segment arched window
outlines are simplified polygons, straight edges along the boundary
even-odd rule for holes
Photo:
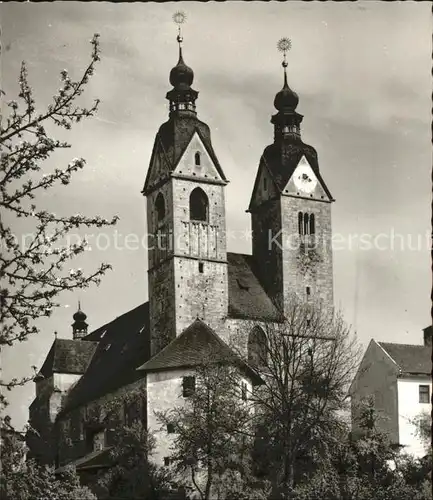
[[[159,193],[156,198],[155,203],[155,208],[157,219],[157,223],[159,223],[164,219],[166,214],[164,197],[163,197],[162,193]]]
[[[200,166],[201,164],[201,156],[200,152],[197,151],[195,154],[195,164],[196,166]]]
[[[304,215],[304,234],[307,235],[309,234],[309,215],[310,214],[306,213]]]
[[[299,212],[298,215],[298,229],[299,235],[303,235],[303,216],[302,212]]]
[[[248,342],[248,361],[253,365],[257,366],[264,365],[266,361],[267,355],[267,345],[266,336],[263,330],[259,326],[255,326],[251,331],[249,335]]]
[[[312,214],[310,216],[310,224],[309,222],[310,227],[310,231],[309,231],[311,235],[314,235],[315,233],[315,216],[316,215]]]
[[[195,188],[192,192],[190,196],[190,220],[201,221],[207,222],[209,214],[209,204],[207,196],[201,188]]]

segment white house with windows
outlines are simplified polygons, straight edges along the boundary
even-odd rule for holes
[[[364,355],[357,373],[351,385],[350,390],[352,405],[352,428],[356,433],[358,426],[359,404],[369,396],[373,397],[374,404],[379,416],[379,427],[388,434],[394,444],[402,446],[404,451],[420,458],[426,454],[425,446],[418,436],[415,421],[422,413],[431,411],[432,387],[432,336],[433,326],[424,329],[424,345],[415,345],[381,342],[372,339]]]

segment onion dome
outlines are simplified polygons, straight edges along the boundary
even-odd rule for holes
[[[85,321],[87,317],[87,316],[84,312],[79,309],[75,314],[74,312],[73,319],[77,322]]]
[[[194,77],[193,71],[190,67],[186,65],[183,59],[182,52],[182,48],[180,44],[182,41],[182,37],[178,36],[177,39],[179,43],[179,59],[177,65],[171,69],[169,80],[171,85],[176,89],[184,89],[188,88],[192,85]]]
[[[284,69],[284,84],[282,90],[277,93],[274,100],[274,105],[277,110],[281,112],[293,112],[296,108],[299,102],[299,98],[297,94],[288,86],[286,69],[287,67],[287,62],[283,61],[282,65]]]
[[[73,314],[73,318],[74,322],[72,325],[73,333],[73,338],[77,340],[81,338],[87,334],[88,323],[86,323],[87,315],[82,311],[80,305],[80,301],[78,304],[78,310]]]

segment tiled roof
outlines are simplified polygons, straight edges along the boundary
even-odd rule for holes
[[[313,147],[300,141],[281,144],[272,144],[266,147],[261,158],[260,163],[265,163],[275,181],[280,192],[285,188],[301,158],[305,156],[330,199],[334,199],[333,198],[322,178],[319,169],[317,152]]]
[[[431,358],[432,354],[431,347],[427,347],[422,345],[415,345],[379,342],[379,345],[384,349],[400,368],[403,373],[410,374],[423,374],[430,375],[432,370],[432,365]]]
[[[84,373],[97,347],[97,342],[78,340],[57,338],[55,339],[39,373],[46,378],[51,376],[54,373],[59,373],[80,374]]]
[[[75,407],[80,406],[120,387],[138,380],[143,375],[135,369],[148,359],[150,350],[149,319],[149,312],[148,301],[99,328],[87,336],[88,340],[99,340],[98,345],[92,360],[83,376],[71,390],[66,399],[63,412],[66,412]]]
[[[275,306],[265,291],[257,276],[255,263],[253,257],[249,255],[233,253],[227,253],[228,267],[229,309],[229,317],[260,320],[278,320],[280,316]]]
[[[222,179],[226,180],[225,176],[212,146],[209,126],[195,117],[190,117],[172,117],[160,127],[156,137],[152,156],[156,153],[160,154],[165,162],[167,169],[170,173],[174,171],[181,157],[191,140],[195,132],[198,133],[208,153],[216,167]],[[147,192],[150,170],[149,168],[143,190],[144,194]]]
[[[144,375],[135,369],[149,359],[150,351],[149,316],[149,306],[146,302],[99,328],[86,336],[84,340],[68,340],[63,344],[62,355],[58,358],[66,360],[71,364],[77,364],[74,353],[78,345],[83,344],[93,356],[89,355],[85,364],[83,355],[77,357],[81,360],[80,371],[74,373],[84,373],[83,377],[71,389],[66,399],[62,413],[93,400],[122,386],[133,382]],[[253,259],[250,255],[228,253],[229,309],[229,316],[236,318],[268,320],[278,320],[279,316],[276,308],[264,290],[255,273]],[[51,350],[44,365],[52,363],[53,354]],[[197,344],[191,344],[191,358],[198,348]],[[57,343],[66,339],[57,339]]]
[[[138,368],[139,370],[148,371],[161,371],[198,366],[205,362],[226,362],[238,365],[257,383],[260,383],[260,379],[256,372],[233,351],[209,326],[200,319],[197,319],[168,345],[148,361]]]

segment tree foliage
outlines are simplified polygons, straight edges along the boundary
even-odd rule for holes
[[[228,494],[227,487],[238,482],[237,493],[246,486],[241,478],[247,474],[250,468],[249,460],[253,434],[253,409],[251,401],[251,391],[245,390],[238,370],[223,363],[212,363],[210,359],[195,369],[195,391],[185,401],[169,411],[156,414],[165,429],[169,425],[173,426],[174,433],[171,457],[175,472],[182,478],[189,477],[188,485],[194,488],[203,500],[207,500],[217,493],[221,499]],[[228,481],[229,476],[232,480]]]
[[[81,486],[79,478],[75,471],[72,467],[67,469],[59,475],[55,475],[53,467],[40,466],[32,460],[26,461],[25,456],[26,450],[22,437],[15,430],[2,427],[2,434],[0,484],[0,495],[3,500],[31,500],[35,499],[66,500],[97,500],[88,487]]]
[[[90,62],[81,77],[75,81],[65,69],[60,73],[61,86],[51,103],[44,110],[37,106],[29,80],[26,64],[22,64],[19,79],[19,91],[17,99],[6,102],[3,108],[7,111],[1,116],[0,129],[1,152],[0,157],[0,232],[1,242],[0,271],[0,319],[2,326],[0,337],[0,348],[24,341],[30,336],[38,333],[37,319],[50,316],[54,307],[59,306],[58,297],[62,292],[82,289],[98,282],[110,266],[104,263],[88,274],[68,268],[68,264],[87,249],[88,243],[83,239],[70,244],[67,237],[74,231],[78,232],[80,228],[109,226],[115,224],[117,217],[108,220],[100,216],[68,215],[58,215],[45,209],[41,195],[48,190],[56,190],[69,183],[73,175],[85,167],[85,159],[75,158],[64,168],[47,169],[45,162],[57,152],[70,147],[69,143],[51,137],[49,132],[57,127],[68,130],[75,124],[95,114],[99,103],[97,99],[91,107],[81,107],[77,102],[93,74],[100,57],[98,34],[91,39],[92,49]],[[30,377],[0,381],[1,386],[8,389],[28,381]],[[22,220],[27,230],[25,237],[15,234],[14,230]],[[3,406],[7,402],[2,395]]]
[[[283,322],[248,325],[248,332],[260,328],[262,334],[257,339],[257,345],[250,345],[250,358],[264,382],[263,386],[255,392],[253,399],[257,409],[257,419],[258,439],[256,443],[257,468],[272,481],[276,489],[292,489],[307,467],[325,460],[339,435],[342,426],[339,414],[347,409],[347,386],[359,358],[359,351],[342,318],[327,312],[318,304],[313,305],[301,303],[295,298],[290,298],[290,306]],[[251,350],[256,350],[256,355],[251,357]]]

